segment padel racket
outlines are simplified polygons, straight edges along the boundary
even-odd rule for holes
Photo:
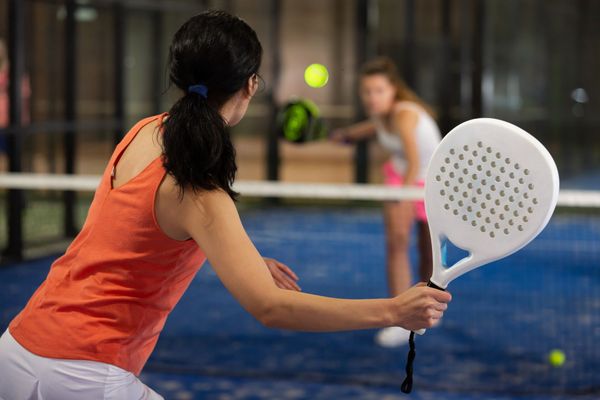
[[[465,273],[492,261],[508,256],[525,246],[541,232],[548,222],[555,208],[559,190],[559,175],[552,157],[540,142],[523,130],[507,122],[495,119],[483,118],[468,121],[459,125],[443,138],[430,160],[425,183],[425,204],[430,228],[433,251],[433,271],[429,286],[444,290],[451,281]],[[445,240],[468,252],[467,256],[452,265],[444,265],[441,248]],[[410,348],[406,370],[407,377],[402,386],[402,392],[409,393],[412,387],[412,363],[414,359],[414,333],[410,333]],[[425,329],[416,333],[423,334]]]
[[[289,142],[296,144],[301,144],[314,141],[327,139],[327,130],[324,124],[318,107],[315,103],[308,99],[302,98],[293,98],[284,105],[278,114],[277,119],[277,124],[280,137]]]

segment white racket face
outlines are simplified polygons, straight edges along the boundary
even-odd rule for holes
[[[551,156],[540,142],[523,130],[509,123],[494,119],[482,118],[468,121],[454,128],[441,142],[431,159],[426,179],[425,202],[431,231],[434,259],[432,282],[443,288],[453,279],[474,268],[513,253],[527,244],[544,228],[551,216],[558,198],[559,180],[557,168]],[[442,266],[440,244],[446,238],[455,245],[469,252],[469,256],[452,266]]]

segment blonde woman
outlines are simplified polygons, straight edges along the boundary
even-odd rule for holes
[[[350,142],[376,136],[379,142],[390,154],[390,160],[385,163],[382,170],[385,184],[393,186],[422,186],[430,157],[441,139],[432,109],[413,92],[402,80],[395,65],[390,59],[382,57],[367,63],[361,71],[359,91],[363,106],[370,119],[332,132],[332,140],[339,142]],[[427,281],[431,274],[431,250],[427,220],[423,201],[412,202],[406,201],[385,202],[384,209],[384,217],[386,233],[387,265],[387,274],[390,297],[395,297],[410,288],[412,279],[409,258],[409,250],[412,224],[416,220],[418,229],[418,245],[420,257],[419,272],[421,281]],[[407,343],[410,331],[400,327],[389,327],[381,330],[376,337],[376,342],[385,347],[394,347]]]

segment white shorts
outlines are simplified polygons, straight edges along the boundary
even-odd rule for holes
[[[7,400],[111,400],[164,400],[164,398],[142,383],[134,374],[116,366],[106,363],[87,360],[72,360],[41,357],[30,352],[18,343],[12,336],[7,329],[0,338],[0,400]]]

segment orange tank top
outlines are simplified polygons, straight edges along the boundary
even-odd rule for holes
[[[167,317],[178,301],[205,260],[205,255],[193,240],[180,241],[169,238],[158,226],[154,210],[155,196],[166,173],[160,156],[153,160],[143,171],[127,182],[116,188],[112,188],[112,171],[124,150],[143,126],[165,116],[164,114],[144,119],[137,123],[116,147],[95,194],[82,229],[63,255],[53,263],[46,279],[35,292],[25,307],[9,324],[10,332],[19,343],[33,353],[50,358],[94,360],[112,364],[138,375],[154,348]]]

